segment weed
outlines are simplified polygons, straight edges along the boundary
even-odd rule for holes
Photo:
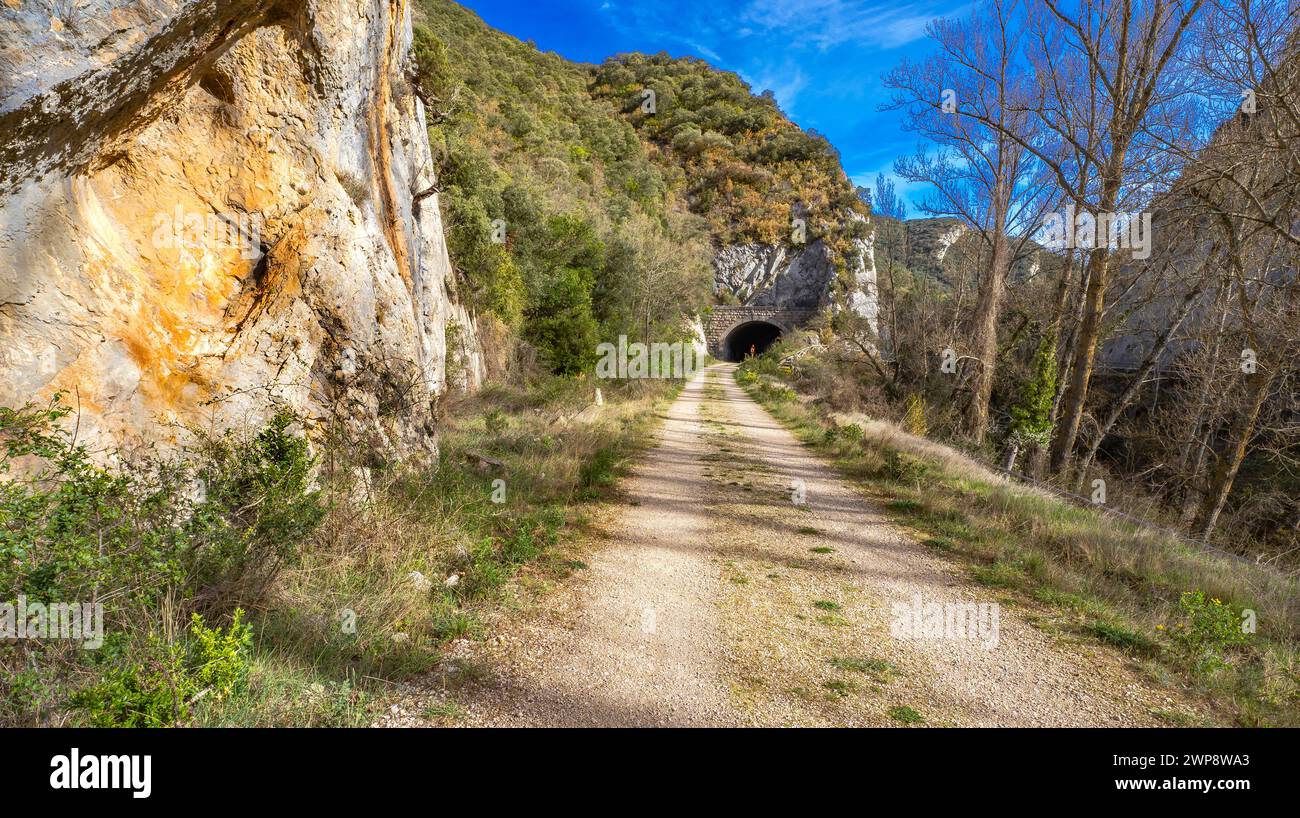
[[[1155,655],[1158,651],[1158,647],[1154,641],[1132,629],[1111,621],[1099,620],[1088,626],[1088,631],[1102,641],[1139,655]]]
[[[1248,636],[1242,625],[1243,619],[1241,614],[1217,598],[1208,597],[1202,590],[1184,592],[1180,597],[1179,606],[1185,620],[1177,624],[1173,632],[1175,643],[1198,674],[1206,674],[1229,665],[1228,651],[1245,643]]]
[[[925,722],[923,715],[909,706],[900,706],[893,706],[887,711],[889,716],[895,720],[907,724],[917,724]]]
[[[871,675],[879,680],[887,678],[893,672],[893,666],[887,661],[873,657],[862,658],[858,657],[846,657],[836,656],[828,659],[829,664],[839,670]]]
[[[464,709],[454,702],[446,701],[430,702],[424,709],[424,716],[427,720],[435,722],[456,721],[463,719],[466,715]]]

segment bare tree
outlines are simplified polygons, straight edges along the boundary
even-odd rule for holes
[[[1252,439],[1260,432],[1260,418],[1277,384],[1285,381],[1300,351],[1300,234],[1300,100],[1300,36],[1295,27],[1295,10],[1243,0],[1215,0],[1200,27],[1196,65],[1212,98],[1231,98],[1241,111],[1217,129],[1209,146],[1189,160],[1185,185],[1203,207],[1222,245],[1236,300],[1234,315],[1245,343],[1234,415],[1217,448],[1209,449],[1213,463],[1192,530],[1207,539],[1215,529]]]
[[[976,283],[974,308],[966,325],[972,370],[962,378],[969,382],[972,394],[965,411],[965,431],[975,442],[982,442],[987,430],[998,345],[997,332],[1009,273],[1042,209],[1044,186],[1025,144],[1034,141],[1033,120],[1026,112],[1025,89],[1019,86],[1023,11],[1020,0],[995,0],[963,22],[942,20],[931,23],[930,34],[938,45],[938,53],[923,63],[904,62],[885,77],[885,85],[895,90],[891,105],[908,111],[907,128],[928,138],[935,147],[898,160],[894,170],[905,179],[930,185],[934,192],[920,205],[928,214],[960,217],[983,240],[988,261]]]
[[[1042,9],[1031,8],[1034,47],[1031,54],[1038,91],[1032,106],[1038,120],[1054,138],[1038,145],[991,119],[983,120],[1044,161],[1060,187],[1077,206],[1095,213],[1116,214],[1122,205],[1140,203],[1160,180],[1173,178],[1177,159],[1164,148],[1185,124],[1179,119],[1177,105],[1188,89],[1172,71],[1186,34],[1205,0],[1083,0],[1069,9],[1059,0],[1045,0]],[[1061,405],[1060,424],[1050,452],[1052,469],[1060,471],[1072,453],[1083,415],[1102,327],[1112,251],[1107,242],[1100,242],[1087,253],[1083,310],[1074,345],[1073,366]]]

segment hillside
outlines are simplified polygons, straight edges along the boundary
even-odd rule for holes
[[[873,219],[877,238],[878,256],[882,254],[913,273],[926,276],[949,288],[964,276],[969,277],[980,263],[981,255],[987,253],[987,244],[961,220],[949,217],[917,218],[902,220],[876,215]],[[1043,264],[1051,269],[1060,264],[1036,243],[1031,240],[1026,242],[1012,270],[1012,281],[1023,280],[1036,274]]]
[[[864,265],[865,212],[828,141],[791,123],[768,94],[756,96],[736,74],[718,70],[699,60],[632,54],[611,58],[599,67],[578,65],[492,29],[467,10],[447,0],[425,0],[417,14],[416,51],[430,112],[430,136],[438,162],[453,263],[468,282],[477,304],[536,343],[547,343],[528,317],[553,310],[540,299],[557,266],[582,268],[598,331],[609,337],[655,326],[671,335],[678,315],[700,306],[709,289],[708,265],[714,265],[713,289],[726,298],[757,298],[793,269],[811,306],[828,304],[838,283],[852,289]],[[799,265],[800,248],[791,245],[793,218],[802,218],[815,263]],[[499,218],[508,226],[505,244],[492,244],[492,223]],[[584,261],[552,252],[557,247],[588,247]],[[654,91],[653,105],[645,105],[647,88]]]
[[[846,210],[862,212],[834,148],[819,133],[804,131],[784,116],[770,90],[758,95],[735,73],[718,70],[702,60],[691,58],[674,59],[662,53],[654,55],[630,54],[609,59],[593,73],[593,94],[614,104],[652,146],[654,158],[684,171],[690,208],[708,218],[716,242],[724,244],[752,241],[773,244],[788,240],[791,216],[804,215],[813,236],[836,231]]]
[[[708,246],[704,224],[687,211],[677,184],[647,156],[634,130],[606,103],[587,94],[588,69],[493,30],[466,9],[445,0],[425,0],[419,6],[416,27],[417,84],[426,86],[429,128],[446,215],[450,254],[481,315],[491,315],[535,346],[556,371],[578,371],[587,364],[598,340],[653,331],[665,337],[682,333],[681,316],[702,305],[708,294]]]

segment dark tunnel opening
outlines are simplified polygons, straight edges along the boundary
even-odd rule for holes
[[[764,321],[753,321],[735,327],[727,336],[722,347],[727,361],[740,362],[750,353],[761,354],[781,337],[782,333],[780,328]]]

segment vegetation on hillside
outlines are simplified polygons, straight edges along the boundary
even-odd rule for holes
[[[621,333],[640,340],[675,341],[685,336],[682,317],[705,304],[711,284],[707,225],[687,211],[681,196],[681,182],[648,157],[636,133],[609,104],[588,94],[588,69],[496,31],[450,0],[421,0],[415,30],[412,85],[425,104],[452,261],[480,313],[493,315],[539,352],[554,372],[573,374],[591,367],[597,342],[615,340]]]
[[[840,230],[846,211],[865,212],[842,168],[838,153],[822,135],[802,130],[783,114],[770,90],[756,96],[740,77],[695,58],[672,58],[662,53],[654,55],[630,54],[609,59],[594,72],[593,93],[617,106],[653,148],[657,159],[684,172],[691,209],[708,219],[714,239],[721,244],[754,241],[775,244],[790,241],[792,217],[804,217],[810,237],[830,236]]]

